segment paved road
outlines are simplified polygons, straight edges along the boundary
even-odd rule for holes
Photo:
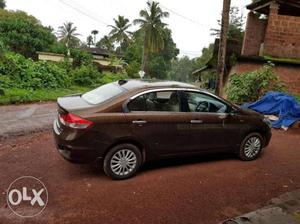
[[[0,139],[29,133],[34,132],[41,130],[50,128],[56,114],[56,103],[52,102],[52,103],[28,104],[22,105],[18,105],[0,106],[0,112],[1,116],[0,125]]]
[[[131,179],[123,181],[112,181],[96,168],[89,165],[77,165],[66,162],[58,154],[54,148],[51,133],[38,133],[28,136],[5,140],[0,143],[0,204],[0,223],[10,224],[15,223],[53,223],[61,224],[68,223],[72,224],[93,223],[184,223],[215,224],[227,218],[243,214],[264,206],[267,201],[283,193],[295,190],[300,188],[300,131],[274,131],[274,136],[269,147],[258,160],[251,162],[241,162],[230,155],[214,156],[203,156],[198,158],[163,161],[145,165],[139,174]],[[29,219],[19,218],[13,214],[5,204],[6,190],[13,180],[23,175],[32,175],[42,180],[48,188],[49,196],[49,202],[44,212],[35,218]]]

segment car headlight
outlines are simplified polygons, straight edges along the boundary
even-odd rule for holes
[[[271,128],[272,128],[272,124],[271,120],[266,117],[264,117],[263,122],[269,126]]]

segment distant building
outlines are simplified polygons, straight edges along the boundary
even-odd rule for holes
[[[92,54],[93,58],[93,63],[97,66],[100,71],[104,71],[115,72],[119,71],[123,69],[123,65],[117,65],[113,64],[112,60],[110,57],[110,53],[106,50],[99,48],[85,48],[82,50],[84,50]],[[61,54],[57,54],[48,52],[37,52],[39,61],[40,60],[47,61],[53,61],[57,62],[62,61],[65,59],[65,55]],[[122,55],[116,55],[118,58],[122,57]],[[73,61],[72,57],[68,60]]]

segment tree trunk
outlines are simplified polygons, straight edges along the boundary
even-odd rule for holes
[[[229,27],[229,16],[230,10],[231,0],[223,0],[223,4],[222,21],[220,39],[219,43],[218,62],[217,70],[218,74],[217,85],[216,94],[218,95],[223,95],[224,78],[226,70],[226,54],[227,42],[227,38]]]
[[[70,57],[71,53],[70,54],[69,41],[67,41],[66,44],[67,52],[67,56]]]
[[[141,71],[144,71],[145,72],[145,76],[147,75],[145,69],[146,71],[146,66],[148,58],[147,44],[146,41],[146,33],[144,39],[143,51],[142,58]]]

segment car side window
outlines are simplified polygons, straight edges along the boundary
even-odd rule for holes
[[[159,91],[157,92],[152,92],[144,94],[140,96],[139,96],[128,103],[128,107],[129,111],[163,111],[178,112],[180,111],[180,107],[179,98],[177,92],[178,91]]]
[[[188,107],[188,111],[193,112],[197,112],[216,113],[225,113],[228,111],[228,107],[226,104],[219,100],[215,98],[204,93],[194,92],[185,92],[185,94],[187,101]]]

